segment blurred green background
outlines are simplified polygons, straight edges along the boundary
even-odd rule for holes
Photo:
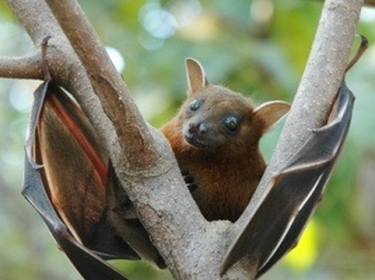
[[[86,0],[80,2],[104,42],[117,55],[116,61],[129,88],[146,119],[154,125],[159,126],[174,115],[185,97],[186,85],[184,62],[185,57],[194,57],[203,63],[210,82],[222,84],[234,90],[251,96],[256,104],[273,99],[292,101],[305,65],[318,22],[323,1],[275,0],[232,1],[228,0],[126,1],[114,0],[108,1]],[[375,71],[375,47],[371,43],[375,41],[375,8],[365,8],[362,13],[358,31],[368,37],[370,46],[362,59],[347,76],[348,85],[357,96],[351,130],[323,200],[297,249],[267,273],[262,279],[374,279],[375,273]],[[23,178],[23,146],[33,91],[41,81],[19,81],[0,78],[0,280],[23,279],[81,279],[65,256],[61,253],[38,215],[20,194]],[[3,0],[0,4],[0,54],[8,56],[23,54],[35,47],[14,18]],[[168,279],[168,272],[160,273],[149,265],[139,262],[117,261],[113,263],[132,279]],[[280,124],[262,140],[262,149],[269,160],[281,128]]]

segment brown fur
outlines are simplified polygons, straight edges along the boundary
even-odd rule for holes
[[[282,102],[273,102],[254,109],[251,101],[247,98],[224,87],[207,84],[203,69],[197,61],[188,58],[187,67],[189,86],[188,98],[183,105],[175,118],[163,126],[161,130],[170,142],[181,170],[194,180],[190,190],[195,200],[205,218],[210,221],[223,219],[233,221],[237,220],[249,202],[264,171],[266,165],[258,147],[259,140],[263,133],[283,115],[288,111],[289,105]],[[239,119],[238,127],[234,132],[227,130],[223,120],[232,115]],[[199,108],[191,111],[190,104],[199,99]],[[185,135],[194,135],[190,142]]]

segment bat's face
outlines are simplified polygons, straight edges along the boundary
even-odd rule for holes
[[[225,88],[218,86],[208,86],[201,92],[188,99],[184,106],[182,118],[183,119],[182,128],[183,137],[188,144],[198,149],[204,149],[208,150],[220,148],[238,149],[244,143],[250,144],[254,143],[254,139],[259,138],[259,131],[253,125],[253,106],[250,100]]]

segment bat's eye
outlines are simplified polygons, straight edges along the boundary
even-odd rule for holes
[[[238,116],[234,115],[228,115],[223,121],[224,124],[226,129],[230,132],[232,133],[237,131],[240,123],[240,120]]]
[[[201,107],[202,101],[198,99],[196,99],[192,100],[189,104],[189,110],[192,111],[196,111]]]

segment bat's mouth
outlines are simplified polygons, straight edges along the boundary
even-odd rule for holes
[[[198,139],[197,135],[193,135],[195,134],[191,135],[184,135],[186,142],[194,147],[201,149],[203,149],[207,148],[207,144],[206,144],[202,141],[199,139]]]

